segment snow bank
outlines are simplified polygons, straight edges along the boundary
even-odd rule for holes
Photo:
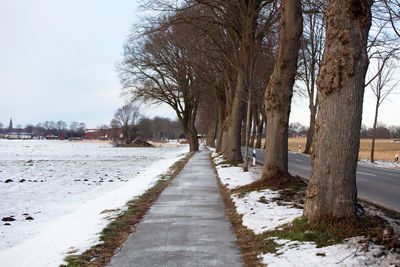
[[[400,168],[400,164],[392,163],[392,162],[374,161],[374,163],[373,163],[369,160],[365,159],[361,159],[359,162],[360,164],[367,165],[375,167],[388,168],[396,168],[396,169]]]
[[[264,264],[268,264],[268,267],[295,266],[299,267],[318,266],[340,266],[344,267],[357,266],[395,266],[394,264],[399,262],[398,254],[380,255],[383,247],[373,244],[369,244],[367,251],[363,251],[363,245],[358,242],[362,239],[359,237],[354,237],[356,238],[347,239],[344,244],[340,244],[319,248],[312,242],[303,242],[284,240],[275,240],[284,245],[278,249],[276,253],[269,253],[260,255]]]
[[[245,226],[256,234],[260,234],[267,231],[271,231],[283,225],[291,222],[296,218],[302,216],[302,209],[292,208],[288,206],[279,205],[271,199],[279,197],[279,191],[263,190],[258,192],[252,192],[241,198],[234,194],[231,197],[236,206],[236,210],[239,214],[243,215],[242,219],[244,227]]]
[[[11,176],[14,183],[0,183],[0,193],[7,196],[0,204],[2,217],[14,215],[17,220],[8,225],[1,225],[0,258],[0,266],[56,266],[62,263],[68,252],[81,252],[99,242],[99,233],[110,222],[106,219],[113,213],[102,213],[102,211],[124,209],[124,204],[136,196],[140,195],[157,181],[159,175],[167,171],[169,167],[187,152],[187,147],[151,148],[115,148],[107,144],[36,141],[15,142],[11,141],[0,141],[0,181]],[[25,211],[34,217],[34,221],[26,221],[22,215]],[[37,179],[37,182],[28,182],[29,179]],[[17,182],[23,178],[27,181],[22,183]]]
[[[242,167],[236,166],[232,166],[228,164],[219,164],[224,161],[223,157],[215,153],[212,154],[212,155],[221,183],[225,185],[229,189],[233,189],[251,183],[259,178],[252,172],[243,172]]]

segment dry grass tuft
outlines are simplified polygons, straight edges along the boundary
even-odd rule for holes
[[[263,178],[259,179],[250,184],[240,187],[233,191],[256,191],[266,189],[276,190],[291,189],[301,190],[306,187],[306,183],[298,176],[293,176],[289,174],[280,174],[273,177]]]

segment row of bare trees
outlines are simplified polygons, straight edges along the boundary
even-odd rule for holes
[[[86,124],[84,122],[80,122],[72,121],[69,125],[64,121],[61,120],[56,122],[52,121],[46,121],[42,123],[39,123],[35,125],[31,124],[24,125],[17,125],[11,128],[9,127],[3,129],[3,124],[0,123],[0,133],[8,133],[12,132],[19,133],[23,133],[21,132],[32,134],[38,136],[60,136],[64,135],[66,137],[83,137],[85,133],[86,128]]]
[[[160,12],[148,18],[143,25],[136,25],[136,29],[127,41],[119,70],[124,91],[134,101],[165,103],[171,106],[175,111],[192,151],[198,151],[196,119],[199,113],[199,120],[208,122],[207,132],[209,141],[216,139],[216,149],[230,162],[242,161],[241,146],[242,140],[246,147],[252,142],[257,146],[265,126],[266,138],[266,155],[261,179],[258,183],[281,183],[290,180],[288,169],[288,135],[290,110],[293,93],[303,90],[309,99],[310,119],[308,150],[312,147],[312,171],[306,195],[304,215],[312,221],[347,218],[356,216],[356,195],[355,174],[359,144],[364,88],[375,80],[377,75],[366,81],[369,60],[382,58],[387,62],[392,62],[396,55],[397,0],[375,1],[374,7],[382,13],[372,13],[373,0],[330,0],[326,1],[294,0],[238,0],[234,1],[209,0],[159,1],[148,1],[147,7]],[[251,142],[249,136],[259,136]],[[247,154],[243,168],[247,169]],[[388,23],[380,24],[386,18]],[[373,31],[369,31],[374,21]],[[383,72],[381,67],[376,74]]]
[[[179,122],[167,118],[157,117],[150,119],[141,115],[139,106],[131,102],[117,109],[109,126],[113,129],[120,129],[126,144],[130,144],[135,138],[146,139],[161,140],[178,139],[182,134],[182,128]],[[101,129],[109,129],[108,125],[103,125]]]

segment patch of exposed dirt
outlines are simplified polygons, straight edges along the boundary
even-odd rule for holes
[[[145,140],[138,139],[133,141],[129,144],[125,144],[127,143],[116,141],[118,142],[114,142],[114,146],[119,147],[154,147],[154,146]]]
[[[241,191],[245,190],[250,191],[254,191],[266,189],[276,190],[291,190],[286,194],[290,195],[290,192],[300,191],[304,191],[306,187],[306,183],[298,176],[292,176],[289,174],[281,174],[271,177],[264,177],[250,184],[235,189],[232,191]]]

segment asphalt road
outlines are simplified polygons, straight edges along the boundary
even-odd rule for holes
[[[384,207],[390,209],[400,212],[400,170],[396,170],[374,167],[358,164],[356,177],[357,183],[358,197]],[[292,175],[298,175],[304,178],[309,179],[310,176],[311,162],[310,156],[303,154],[289,151],[288,157],[289,159],[288,165],[289,171]],[[256,149],[256,156],[257,162],[263,164],[265,151],[261,149]],[[252,153],[249,152],[250,157]]]

